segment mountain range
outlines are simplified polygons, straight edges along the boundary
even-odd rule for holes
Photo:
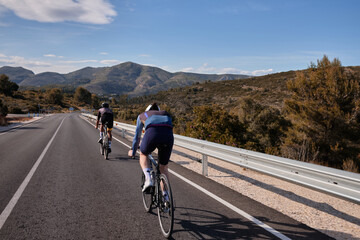
[[[246,75],[226,74],[200,74],[184,72],[180,72],[172,73],[156,67],[142,65],[131,62],[127,62],[110,67],[102,67],[96,68],[88,67],[72,72],[66,74],[62,74],[54,72],[46,72],[37,74],[27,69],[20,67],[13,67],[5,66],[0,68],[0,74],[4,74],[8,76],[10,80],[16,83],[20,86],[28,87],[61,86],[69,86],[76,87],[81,86],[93,93],[101,95],[115,94],[119,95],[126,94],[130,96],[135,96],[146,95],[173,88],[186,86],[198,83],[209,81],[213,82],[227,80],[242,79],[251,77]]]

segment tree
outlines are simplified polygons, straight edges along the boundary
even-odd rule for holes
[[[290,126],[290,122],[285,119],[282,114],[279,110],[271,107],[262,105],[256,102],[250,98],[244,98],[240,104],[239,115],[240,120],[246,128],[247,138],[247,142],[245,148],[256,151],[264,152],[270,154],[281,155],[280,151],[280,147],[282,143],[281,139],[284,135],[284,133],[289,126]]]
[[[61,90],[57,88],[53,88],[53,89],[48,90],[46,95],[46,99],[49,103],[54,104],[62,105],[63,95],[62,91]]]
[[[92,99],[91,103],[93,108],[95,109],[99,109],[101,106],[100,100],[98,96],[94,94],[93,93],[91,99]]]
[[[1,99],[0,100],[0,126],[6,125],[7,124],[6,119],[7,118],[5,118],[8,113],[8,109],[6,105],[4,104],[3,103]]]
[[[92,102],[92,96],[90,92],[89,91],[82,87],[78,87],[75,91],[74,97],[77,102],[85,104],[91,104]]]
[[[246,142],[245,135],[245,129],[244,125],[240,122],[237,116],[231,114],[225,110],[216,105],[212,106],[200,106],[194,108],[194,112],[195,118],[191,122],[187,123],[186,131],[186,135],[195,138],[214,142],[238,147],[242,145]]]
[[[13,96],[13,92],[17,91],[19,87],[16,83],[10,81],[8,76],[7,76],[3,74],[1,75],[0,76],[0,93],[2,93],[6,95],[7,96]]]
[[[359,82],[351,72],[345,70],[338,59],[330,61],[326,55],[322,59],[317,61],[317,66],[313,62],[308,69],[302,72],[298,72],[295,79],[288,82],[288,88],[292,93],[292,97],[285,102],[285,113],[287,118],[292,122],[293,126],[287,133],[282,149],[282,154],[287,157],[309,162],[315,162],[332,167],[343,168],[344,161],[350,159],[355,162],[355,165],[359,165],[359,159],[358,155],[360,151],[358,146],[360,129],[360,91]]]
[[[3,103],[1,99],[0,100],[0,118],[2,117],[6,117],[6,116],[8,113],[8,107],[4,104]]]

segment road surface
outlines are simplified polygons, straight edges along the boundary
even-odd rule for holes
[[[140,184],[141,170],[137,159],[132,159],[127,156],[130,142],[122,138],[120,132],[114,131],[114,137],[121,141],[113,140],[112,151],[107,161],[100,154],[98,140],[99,132],[88,122],[81,118],[78,113],[56,114],[12,130],[0,134],[0,239],[162,239],[156,212],[146,214],[142,202]],[[170,176],[176,208],[173,239],[331,239],[331,238],[284,215],[204,177],[171,162],[169,166],[172,172]],[[215,199],[207,194],[207,191],[220,199]],[[201,192],[199,188],[206,189]]]

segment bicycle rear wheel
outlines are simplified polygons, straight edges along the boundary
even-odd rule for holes
[[[153,201],[153,197],[154,193],[153,188],[149,191],[151,192],[144,193],[146,192],[142,192],[142,196],[143,202],[146,212],[150,212],[152,205]],[[142,183],[141,188],[142,188],[145,181],[145,176],[143,172],[142,175]]]
[[[161,230],[163,234],[166,238],[170,237],[172,233],[174,221],[174,209],[172,193],[171,189],[170,184],[166,176],[167,175],[161,174],[160,177],[159,189],[158,216],[159,221]],[[167,197],[162,193],[164,192],[167,193]],[[161,185],[163,185],[163,192],[161,190]]]

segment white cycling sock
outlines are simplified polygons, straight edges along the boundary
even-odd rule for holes
[[[150,179],[150,168],[144,168],[143,170],[146,180]]]
[[[108,141],[109,145],[109,148],[111,148],[111,141]]]
[[[103,132],[100,132],[100,138],[103,139]]]

